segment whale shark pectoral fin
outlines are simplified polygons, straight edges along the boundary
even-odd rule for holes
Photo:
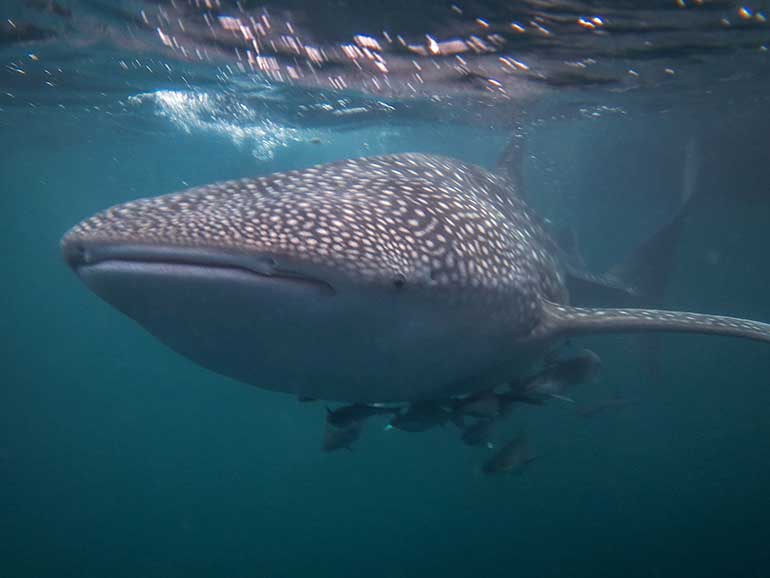
[[[624,332],[628,333],[645,332],[677,332],[709,334],[737,337],[770,343],[770,324],[737,318],[686,312],[645,309],[608,309],[572,307],[544,301],[542,306],[543,318],[540,325],[533,335],[537,337],[559,337],[585,333]]]

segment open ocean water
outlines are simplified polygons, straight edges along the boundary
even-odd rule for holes
[[[0,4],[0,242],[2,265],[0,303],[0,578],[91,577],[429,578],[484,577],[765,578],[770,575],[770,354],[767,344],[709,336],[664,335],[654,371],[631,338],[607,335],[574,340],[602,356],[602,379],[570,389],[573,400],[517,407],[496,434],[500,442],[525,429],[538,458],[523,472],[491,477],[480,470],[491,449],[463,446],[452,424],[420,434],[384,430],[387,418],[373,417],[351,451],[321,452],[326,403],[309,403],[221,377],[182,358],[88,291],[63,261],[58,243],[70,226],[110,205],[223,180],[268,174],[356,156],[412,151],[449,155],[493,169],[512,137],[524,145],[520,157],[527,200],[547,219],[573,228],[591,270],[605,271],[672,217],[686,194],[696,195],[676,254],[663,306],[770,321],[770,54],[770,7],[761,1],[549,2],[299,2],[6,0]],[[614,398],[629,402],[588,419],[579,410]]]

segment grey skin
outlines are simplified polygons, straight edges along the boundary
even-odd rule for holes
[[[770,325],[726,317],[654,310],[570,307],[567,280],[577,272],[536,215],[520,199],[512,181],[470,164],[443,157],[421,154],[402,154],[347,160],[300,170],[197,187],[179,193],[129,202],[101,212],[75,226],[62,239],[62,252],[68,264],[91,290],[176,351],[207,368],[243,382],[304,397],[360,403],[445,399],[488,389],[528,374],[547,352],[572,335],[605,332],[668,331],[728,335],[770,342]]]
[[[518,435],[504,445],[483,464],[482,470],[485,474],[492,475],[511,473],[523,473],[527,466],[540,457],[533,454],[530,447],[526,434],[523,433]]]
[[[575,356],[555,361],[530,378],[509,384],[510,393],[505,396],[510,400],[537,405],[541,405],[549,398],[557,398],[570,399],[565,397],[565,392],[568,387],[579,384],[590,383],[596,380],[601,370],[601,360],[597,354],[590,350],[584,348]]]

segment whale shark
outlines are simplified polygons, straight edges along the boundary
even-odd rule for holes
[[[297,396],[351,403],[385,403],[443,399],[483,391],[531,373],[532,368],[571,336],[610,332],[685,332],[723,335],[770,342],[770,324],[718,315],[636,308],[588,307],[571,305],[570,280],[577,276],[574,263],[546,222],[525,204],[511,178],[449,157],[408,153],[343,160],[309,168],[195,187],[182,192],[118,204],[83,221],[65,234],[60,245],[66,262],[91,291],[135,321],[166,345],[199,365],[239,381]],[[623,279],[580,273],[577,278],[624,290]]]

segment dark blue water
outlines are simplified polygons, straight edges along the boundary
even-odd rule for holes
[[[576,402],[517,409],[499,432],[502,439],[525,429],[540,458],[522,474],[488,478],[479,469],[489,450],[462,446],[452,425],[419,435],[383,430],[384,421],[372,420],[352,452],[321,453],[324,404],[307,404],[212,374],[163,347],[135,324],[88,292],[62,261],[57,243],[68,227],[105,206],[219,180],[270,173],[353,156],[408,151],[443,153],[492,168],[511,134],[511,124],[489,104],[464,112],[389,100],[402,114],[343,122],[302,121],[297,112],[309,99],[282,93],[279,108],[254,107],[245,119],[215,106],[207,110],[209,125],[188,124],[153,101],[131,105],[127,97],[153,91],[144,78],[137,89],[122,83],[113,97],[103,91],[58,93],[65,105],[43,92],[21,90],[5,78],[0,101],[0,196],[2,267],[0,307],[0,577],[182,576],[383,578],[495,576],[761,577],[770,574],[770,388],[770,351],[764,344],[701,336],[664,336],[658,374],[649,374],[633,340],[612,335],[579,340],[604,359],[602,381],[574,390]],[[592,88],[550,92],[515,109],[527,128],[526,182],[532,205],[556,222],[569,222],[578,231],[582,249],[596,271],[612,265],[674,213],[691,169],[698,198],[677,251],[665,306],[770,320],[767,263],[770,223],[770,119],[763,84],[745,70],[742,78],[724,84],[702,71],[705,90],[660,87],[628,92]],[[619,395],[635,402],[621,410],[586,420],[575,409]],[[17,62],[40,47],[14,44],[3,62]],[[205,88],[174,85],[173,90],[202,94]],[[114,69],[104,66],[102,80],[114,84]]]

